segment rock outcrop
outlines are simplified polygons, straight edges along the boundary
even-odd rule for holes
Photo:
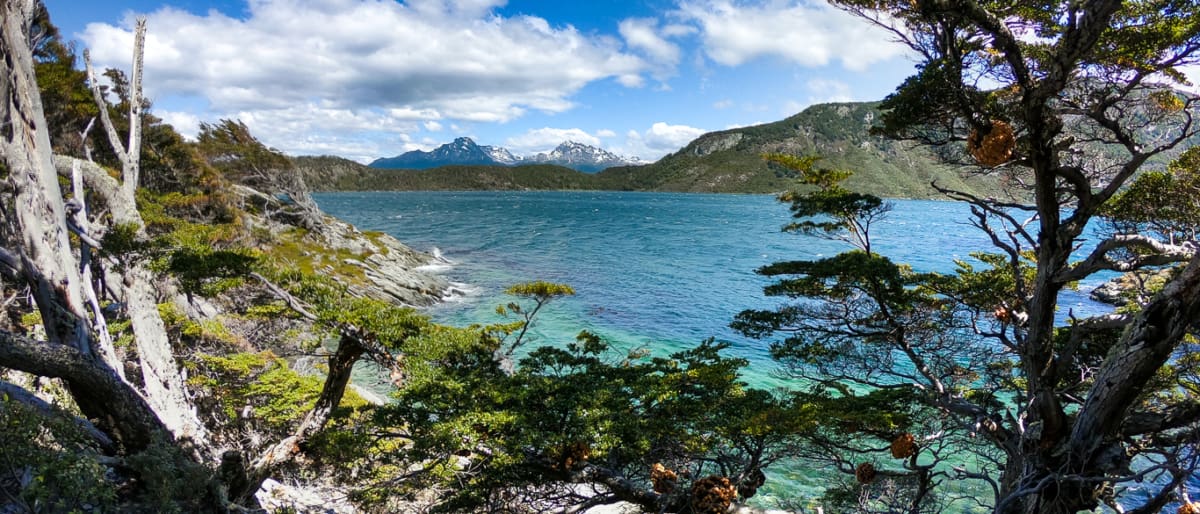
[[[368,257],[361,259],[345,259],[345,263],[361,267],[369,283],[351,285],[351,290],[366,297],[388,301],[392,301],[411,306],[427,306],[442,300],[451,286],[443,277],[421,270],[426,265],[444,263],[438,257],[412,249],[390,235],[374,234],[369,237],[349,224],[331,217],[326,217],[326,224],[320,235],[331,249],[343,249]]]
[[[350,280],[346,277],[334,276],[344,281],[352,292],[370,298],[412,306],[428,306],[441,300],[449,293],[450,285],[444,278],[423,269],[427,265],[443,263],[438,257],[410,248],[391,236],[381,233],[364,233],[352,225],[316,210],[315,203],[311,207],[294,204],[277,195],[266,194],[246,186],[236,186],[234,190],[243,200],[244,205],[251,206],[257,214],[250,222],[274,233],[303,229],[308,244],[332,255],[352,256],[340,258],[342,264],[361,268],[364,280]],[[310,220],[302,226],[293,221],[301,218]],[[311,211],[303,215],[297,214],[296,210]],[[279,213],[290,213],[286,217]]]

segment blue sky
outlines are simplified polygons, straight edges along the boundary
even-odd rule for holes
[[[134,16],[148,16],[145,83],[156,114],[192,136],[200,123],[232,117],[246,122],[261,140],[290,154],[334,154],[362,161],[433,147],[463,135],[522,154],[545,151],[568,139],[651,161],[677,149],[704,132],[779,120],[818,102],[878,100],[914,71],[911,57],[880,30],[822,3],[790,0],[647,0],[623,1],[447,0],[112,0],[45,0],[53,21],[79,45],[90,49],[97,66],[129,68]]]

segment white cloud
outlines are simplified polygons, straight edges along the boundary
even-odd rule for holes
[[[791,100],[784,103],[779,114],[790,116],[800,112],[812,105],[822,103],[845,102],[854,101],[853,93],[849,84],[840,81],[827,79],[810,79],[804,85],[809,94],[805,101]]]
[[[1181,88],[1194,93],[1200,93],[1200,64],[1191,64],[1193,65],[1183,66],[1178,70],[1183,73],[1189,82],[1191,82],[1191,86],[1184,86]]]
[[[664,77],[674,70],[680,59],[680,48],[659,35],[658,21],[650,18],[630,18],[622,21],[619,25],[619,31],[628,46],[646,53],[650,59],[661,67],[656,74],[660,77]]]
[[[435,121],[432,120],[426,121],[423,125],[426,131],[435,132],[442,131],[443,127],[440,122]]]
[[[602,129],[597,131],[595,135],[601,138],[611,138],[616,136],[616,133],[614,131],[607,129]]]
[[[806,82],[806,87],[810,93],[810,103],[839,102],[847,102],[853,99],[851,88],[849,84],[840,81],[825,79],[813,79]]]
[[[254,134],[267,145],[295,155],[333,154],[364,162],[384,155],[393,155],[417,148],[411,144],[409,134],[420,130],[418,121],[393,118],[386,112],[378,110],[356,110],[332,108],[315,103],[296,105],[286,109],[235,111],[226,117],[244,121]],[[396,144],[397,138],[401,143],[400,148]]]
[[[698,31],[696,28],[688,25],[680,24],[668,24],[663,26],[661,32],[663,36],[670,37],[680,37],[694,34]]]
[[[202,17],[167,6],[148,15],[145,82],[150,98],[188,97],[205,99],[212,119],[245,113],[261,119],[284,118],[316,130],[333,114],[351,130],[390,129],[405,121],[455,120],[479,122],[506,122],[531,111],[560,112],[573,108],[572,96],[589,83],[611,78],[626,86],[640,86],[650,66],[643,58],[623,51],[615,38],[582,33],[570,26],[553,27],[544,19],[529,16],[499,17],[493,12],[504,0],[411,0],[406,3],[369,0],[251,0],[244,18],[232,18],[213,10]],[[130,18],[120,28],[105,24],[89,24],[81,36],[98,67],[128,67],[132,42]],[[274,134],[260,136],[287,151],[299,150],[303,142],[285,137],[288,130],[262,125]]]
[[[166,123],[174,127],[176,131],[188,139],[194,140],[199,132],[199,126],[201,121],[198,116],[191,113],[169,111],[155,110],[151,113],[160,118]]]
[[[647,130],[643,133],[633,130],[628,131],[625,147],[615,150],[620,154],[638,157],[645,161],[654,161],[669,153],[676,151],[708,131],[707,130],[683,125],[673,125],[663,122],[656,122]]]
[[[734,103],[731,99],[723,99],[713,103],[712,105],[714,109],[722,110],[727,109],[733,107]]]
[[[847,69],[865,71],[870,65],[902,55],[906,52],[905,47],[891,41],[884,31],[833,7],[794,0],[774,0],[756,4],[736,3],[730,0],[683,0],[673,15],[683,20],[698,25],[705,53],[712,60],[725,66],[737,66],[759,57],[779,57],[809,67],[825,66],[836,59]]]
[[[530,130],[523,134],[508,138],[505,142],[504,146],[514,153],[520,155],[528,155],[551,150],[566,141],[572,141],[598,147],[601,146],[601,141],[598,137],[578,128],[572,128],[566,129],[545,127]]]

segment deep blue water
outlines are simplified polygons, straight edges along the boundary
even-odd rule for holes
[[[754,273],[756,268],[775,261],[829,256],[849,248],[844,243],[780,232],[780,228],[791,220],[787,207],[768,195],[720,195],[604,192],[371,192],[314,194],[322,209],[361,228],[389,233],[415,249],[439,253],[455,264],[442,273],[471,293],[428,311],[437,321],[461,325],[499,321],[494,307],[512,300],[502,290],[515,283],[538,280],[568,283],[578,294],[552,304],[537,321],[534,343],[566,344],[582,329],[592,330],[623,348],[643,346],[660,353],[689,347],[709,337],[730,341],[732,354],[750,360],[745,379],[759,387],[787,386],[787,382],[774,375],[776,367],[767,352],[768,342],[744,338],[727,327],[737,313],[748,308],[771,308],[780,302],[761,295],[769,280]],[[900,200],[888,217],[874,228],[873,244],[879,252],[920,271],[952,272],[955,259],[968,259],[971,252],[990,249],[985,234],[967,224],[969,210],[964,203]],[[1102,281],[1096,280],[1064,296],[1062,314],[1071,306],[1078,316],[1106,308],[1087,299],[1085,293]],[[820,476],[790,469],[786,477],[772,476],[775,487],[811,489]]]

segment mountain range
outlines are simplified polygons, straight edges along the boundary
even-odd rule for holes
[[[504,165],[494,157],[488,165],[469,164],[445,166],[433,170],[379,169],[380,160],[369,167],[344,159],[329,157],[302,157],[296,159],[309,184],[325,190],[592,190],[766,193],[782,191],[796,187],[795,176],[786,169],[770,165],[761,157],[765,152],[822,156],[821,166],[855,171],[846,185],[854,191],[895,198],[942,198],[929,183],[983,196],[1002,196],[1001,185],[995,177],[966,173],[963,169],[947,164],[925,147],[875,136],[870,130],[879,117],[878,102],[817,104],[781,121],[704,134],[681,149],[651,164],[613,166],[596,173],[583,173],[566,167],[551,165],[531,166],[519,159],[515,165]],[[488,155],[488,147],[479,147],[463,137],[441,148],[479,149],[474,155]]]
[[[368,165],[373,168],[392,169],[428,169],[446,166],[480,165],[513,166],[540,164],[558,165],[587,173],[594,173],[610,167],[636,165],[641,163],[637,158],[626,158],[596,147],[571,141],[563,142],[551,151],[519,158],[503,147],[476,144],[470,137],[459,137],[452,142],[440,146],[430,151],[411,151],[394,157],[377,159]]]

